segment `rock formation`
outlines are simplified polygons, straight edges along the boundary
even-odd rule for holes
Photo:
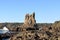
[[[26,14],[24,24],[24,26],[29,27],[33,27],[36,23],[35,17],[35,13],[34,13],[30,15],[28,14]]]
[[[18,23],[19,25],[16,24],[6,24],[9,25],[9,28],[12,28],[12,30],[15,30],[16,32],[19,32],[17,34],[11,35],[11,37],[10,40],[60,40],[60,21],[56,21],[55,23],[51,23],[49,24],[49,23],[36,23],[36,20],[35,20],[35,13],[34,13],[30,15],[30,14],[26,14],[25,18],[24,23],[22,23],[21,25]],[[1,26],[2,26],[2,25]],[[14,26],[13,26],[14,25]],[[13,28],[12,27],[13,27]]]
[[[56,22],[53,24],[48,24],[50,25],[43,24],[42,26],[42,23],[40,27],[39,28],[37,23],[36,25],[35,15],[35,13],[31,14],[33,15],[27,14],[26,13],[24,24],[16,28],[21,30],[17,30],[20,32],[12,37],[11,38],[10,40],[60,40],[60,30],[59,32],[60,28],[59,30],[60,26],[58,26],[60,23],[60,22]],[[37,31],[37,29],[38,29],[38,30]]]

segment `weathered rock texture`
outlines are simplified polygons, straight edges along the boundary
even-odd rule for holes
[[[16,34],[11,36],[10,40],[60,40],[60,21],[56,21],[55,23],[36,23],[35,17],[35,13],[32,14],[30,15],[31,14],[26,14],[24,23],[21,24],[21,25],[18,23],[10,23],[12,24],[6,23],[4,24],[3,22],[3,24],[9,28],[11,30],[13,30],[19,33]],[[2,28],[3,25],[1,23],[0,27],[1,26],[0,28]]]
[[[35,17],[35,13],[34,13],[30,15],[28,14],[26,14],[25,19],[24,26],[27,27],[33,27],[36,23]]]

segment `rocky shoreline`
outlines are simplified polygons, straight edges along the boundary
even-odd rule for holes
[[[26,14],[25,18],[24,23],[19,24],[21,23],[12,23],[8,24],[10,23],[4,23],[6,24],[3,23],[4,26],[8,26],[6,27],[10,29],[9,30],[18,32],[20,32],[16,34],[11,36],[10,39],[11,40],[60,40],[60,21],[56,21],[55,23],[36,23],[35,17],[35,13],[31,14],[33,15]],[[0,25],[1,27],[0,28],[2,28],[2,22]]]

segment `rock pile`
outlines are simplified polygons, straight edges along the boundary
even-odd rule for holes
[[[49,26],[44,26],[39,28],[37,24],[36,25],[35,14],[34,12],[32,15],[26,14],[24,24],[23,25],[16,28],[17,30],[18,32],[19,30],[19,33],[15,35],[14,35],[9,39],[12,40],[60,40],[60,22],[56,22],[50,26],[48,27]]]

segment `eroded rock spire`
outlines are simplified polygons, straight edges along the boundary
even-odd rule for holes
[[[36,22],[35,17],[35,13],[33,11],[33,14],[29,15],[31,14],[26,14],[24,24],[27,26],[31,26],[35,25]]]

